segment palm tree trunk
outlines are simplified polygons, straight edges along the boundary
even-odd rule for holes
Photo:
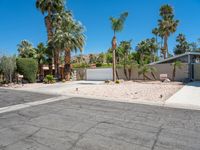
[[[66,49],[65,52],[65,65],[64,70],[65,78],[68,82],[70,80],[71,66],[71,51],[68,49]]]
[[[143,74],[144,80],[146,79],[150,80],[152,79],[145,74]]]
[[[152,71],[151,74],[154,79],[155,81],[156,79],[156,77],[154,73]]]
[[[130,68],[128,68],[129,78],[130,81],[131,79],[132,69]]]
[[[113,80],[115,83],[116,79],[116,46],[117,46],[115,33],[114,31],[114,36],[112,40],[112,44],[113,54]]]
[[[168,37],[166,35],[164,38],[164,50],[163,48],[164,59],[168,58],[167,57],[168,49]]]
[[[172,77],[172,81],[176,80],[175,79],[176,71],[176,67],[174,65]]]
[[[54,51],[54,61],[55,73],[55,77],[58,79],[60,79],[60,74],[59,63],[60,65],[59,60],[59,50],[58,49]]]
[[[51,14],[49,10],[48,16],[45,17],[45,24],[47,29],[48,41],[50,41],[52,39],[53,35],[52,27],[51,18]],[[52,56],[48,56],[50,57],[49,60],[50,60],[49,63],[49,73],[52,75],[53,74],[52,59],[53,61]]]

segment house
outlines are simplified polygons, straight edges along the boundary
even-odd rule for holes
[[[177,70],[176,80],[187,80],[185,79],[194,80],[200,80],[200,52],[186,52],[186,53],[179,55],[155,62],[154,62],[149,65],[154,66],[155,66],[159,72],[166,73],[164,74],[169,74],[170,77],[171,75],[171,68],[169,71],[169,65],[176,61],[181,61],[183,65],[182,64],[182,68]]]

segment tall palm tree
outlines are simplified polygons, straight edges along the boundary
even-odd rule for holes
[[[73,51],[77,52],[79,49],[81,52],[85,43],[84,29],[81,23],[73,19],[72,13],[69,11],[64,11],[58,15],[57,18],[61,18],[55,21],[61,25],[55,29],[55,34],[52,41],[58,49],[63,50],[65,50],[65,73],[65,79],[68,80],[70,79],[71,67],[71,51]]]
[[[19,56],[23,58],[35,58],[35,49],[34,49],[32,44],[28,41],[27,40],[23,40],[22,42],[21,40],[21,43],[17,45],[18,47]]]
[[[119,18],[110,17],[110,20],[112,25],[112,29],[114,33],[114,35],[112,39],[112,43],[113,59],[113,80],[115,83],[116,79],[116,60],[115,56],[117,45],[116,31],[117,32],[119,32],[123,30],[124,24],[125,21],[128,16],[128,12],[125,12],[121,14]]]
[[[162,33],[164,41],[164,45],[162,49],[162,54],[163,52],[164,59],[166,59],[168,54],[168,40],[169,36],[175,32],[177,28],[179,21],[174,19],[174,12],[172,7],[168,5],[163,5],[160,9],[160,15],[162,18],[162,20],[157,21],[159,22],[158,26],[159,24],[159,31]]]
[[[51,40],[53,36],[53,32],[52,19],[53,14],[60,12],[64,9],[64,4],[65,0],[37,0],[36,2],[36,6],[42,13],[43,14],[47,13],[47,16],[45,18],[45,24],[47,29],[48,41],[50,41]],[[49,57],[50,55],[49,62],[49,66],[50,74],[52,74],[52,58],[50,54]],[[55,50],[52,50],[52,47],[54,46],[48,45],[48,49],[49,51],[53,51],[52,54],[55,55]],[[57,60],[56,57],[58,56],[54,56],[55,59],[54,59],[54,63],[56,63],[55,61]]]
[[[39,75],[42,75],[42,66],[45,61],[46,57],[46,54],[47,48],[43,43],[39,43],[35,49],[36,53],[36,57],[38,64],[38,71]]]

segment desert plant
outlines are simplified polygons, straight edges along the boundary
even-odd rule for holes
[[[36,78],[38,69],[38,66],[37,61],[31,58],[18,58],[17,61],[17,69],[18,73],[22,74],[23,75],[25,80],[26,80],[30,83],[32,83],[36,82]]]
[[[173,82],[174,81],[176,76],[176,72],[177,68],[180,69],[181,69],[183,64],[181,63],[183,62],[178,61],[174,61],[176,62],[172,63],[173,68],[172,77]]]
[[[13,57],[7,56],[3,56],[0,61],[0,69],[6,80],[6,82],[10,82],[11,84],[13,77],[16,67],[16,58],[14,55]]]
[[[140,64],[138,73],[139,77],[141,75],[143,75],[143,79],[146,80],[146,79],[151,80],[150,76],[149,78],[147,74],[151,72],[150,67],[149,69],[148,65],[144,64],[146,65],[141,65]]]
[[[115,81],[116,84],[120,84],[120,81],[118,80]]]
[[[54,79],[53,75],[46,75],[44,79],[44,83],[47,84],[51,84],[55,83],[55,79]]]
[[[154,67],[150,67],[149,70],[150,68],[150,72],[151,74],[155,81],[156,80],[157,80],[155,73],[156,71],[157,73],[157,69]]]

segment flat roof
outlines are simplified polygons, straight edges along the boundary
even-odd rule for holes
[[[149,64],[152,65],[162,63],[164,62],[178,58],[188,55],[200,55],[200,52],[186,52],[186,53],[174,56],[166,59],[155,62]]]

